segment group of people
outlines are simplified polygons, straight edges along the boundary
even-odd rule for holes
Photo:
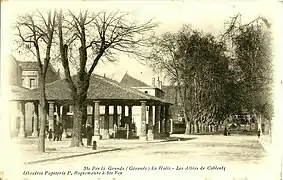
[[[57,140],[58,141],[62,141],[63,128],[61,123],[56,124],[58,123],[56,123],[54,126],[54,133],[51,127],[47,132],[48,137],[49,141],[51,141],[53,137],[53,141]]]

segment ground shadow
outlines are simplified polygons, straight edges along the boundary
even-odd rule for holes
[[[178,141],[187,141],[191,140],[198,139],[197,137],[192,137],[188,138],[177,138],[177,140]],[[176,139],[176,138],[173,138],[175,139],[171,139],[174,140]],[[170,140],[170,139],[169,138],[169,140]]]

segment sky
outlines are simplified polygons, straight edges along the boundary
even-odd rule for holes
[[[259,16],[265,16],[271,21],[275,20],[277,16],[278,6],[276,3],[267,3],[264,1],[251,1],[238,3],[242,1],[229,1],[229,3],[222,1],[188,1],[184,2],[180,1],[60,1],[56,1],[56,4],[42,1],[30,1],[30,3],[17,1],[12,1],[4,7],[4,12],[8,13],[8,17],[3,24],[7,25],[16,20],[16,14],[28,12],[36,8],[41,8],[58,7],[69,8],[73,10],[78,10],[78,7],[96,11],[104,10],[108,11],[120,9],[119,10],[131,13],[131,18],[136,21],[143,22],[153,18],[159,25],[155,30],[155,34],[161,34],[165,32],[177,32],[183,24],[190,24],[193,28],[217,35],[224,30],[224,23],[232,16],[240,12],[242,14],[243,20],[247,22],[252,20]],[[126,72],[131,75],[143,81],[148,84],[151,84],[151,78],[160,76],[160,79],[164,81],[163,84],[168,85],[168,81],[164,80],[164,73],[154,74],[153,70],[147,66],[141,64],[135,60],[125,55],[121,55],[118,62],[114,63],[107,63],[100,62],[94,72],[101,75],[105,75],[114,79],[120,81],[123,76]],[[22,59],[19,55],[16,59]]]

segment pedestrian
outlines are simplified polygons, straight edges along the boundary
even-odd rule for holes
[[[49,127],[47,126],[46,125],[45,130],[44,138],[48,138],[49,131]]]
[[[56,122],[54,125],[54,133],[53,140],[54,142],[57,138],[57,136],[58,132],[57,134],[58,129],[57,131],[58,128]]]
[[[55,140],[59,141],[59,133],[60,135],[59,130],[60,132],[59,127],[59,123],[57,122],[54,126],[54,136],[53,140],[55,141]]]
[[[87,146],[91,146],[92,136],[92,129],[90,124],[88,122],[86,125],[86,132],[87,142]]]
[[[225,125],[224,132],[224,136],[227,136],[228,135],[228,131],[226,126]]]
[[[48,132],[48,138],[50,142],[52,139],[52,133],[53,133],[51,128]]]
[[[257,133],[258,138],[260,138],[261,133],[260,128]]]
[[[62,141],[63,128],[61,123],[59,123],[59,141]]]

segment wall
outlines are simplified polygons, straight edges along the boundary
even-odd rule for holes
[[[22,77],[21,79],[22,70],[20,66],[19,66],[17,61],[12,57],[8,60],[10,61],[9,67],[10,65],[9,70],[10,70],[9,73],[9,83],[13,85],[19,85],[23,84],[21,82]]]
[[[144,87],[140,87],[142,88],[135,88],[140,91],[156,97],[161,98],[163,99],[164,97],[164,92],[161,90],[157,88],[150,87],[146,88]]]
[[[22,69],[18,62],[14,59],[12,59],[11,61],[10,70],[11,68],[10,78],[11,84],[13,84],[25,87],[31,89],[30,86],[30,80],[31,78],[35,79],[35,84],[34,88],[38,87],[38,71],[36,70],[22,70]],[[10,122],[11,126],[10,130],[11,132],[11,136],[15,137],[18,135],[19,129],[19,110],[18,105],[15,104],[11,106],[11,114],[10,116],[11,120]],[[33,121],[34,107],[33,103],[26,103],[25,106],[25,114],[26,122],[25,127],[27,136],[31,136],[32,135],[33,127]],[[53,71],[51,67],[49,67],[47,71],[46,78],[46,83],[49,83],[59,79],[59,77],[56,72]]]
[[[27,71],[23,70],[22,73],[22,86],[30,89],[34,89],[34,88],[38,87],[38,72],[36,71]],[[35,86],[31,88],[30,85],[30,79],[35,79]]]

